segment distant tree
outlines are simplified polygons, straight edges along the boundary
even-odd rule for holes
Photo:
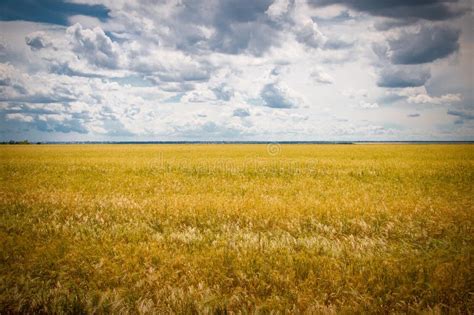
[[[19,141],[11,140],[7,143],[13,145],[16,144],[30,144],[30,142],[26,139],[24,140]]]

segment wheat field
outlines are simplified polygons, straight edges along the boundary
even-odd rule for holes
[[[463,314],[474,313],[474,145],[405,145],[401,144],[335,145],[238,145],[234,144],[137,145],[1,145],[0,222],[0,313],[57,313],[223,314],[254,313],[263,314],[444,313]]]

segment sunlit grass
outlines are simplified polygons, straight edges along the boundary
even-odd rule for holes
[[[474,189],[474,147],[470,145],[282,145],[280,154],[272,156],[263,145],[32,145],[0,147],[1,175],[0,198],[0,313],[74,312],[185,313],[241,312],[336,313],[441,312],[474,313]]]

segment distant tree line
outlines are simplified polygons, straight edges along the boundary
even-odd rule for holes
[[[0,142],[0,144],[6,144],[15,145],[19,144],[23,145],[28,144],[33,144],[31,143],[26,139],[24,140],[17,141],[13,140],[8,141]],[[41,144],[41,142],[36,142],[36,144]]]

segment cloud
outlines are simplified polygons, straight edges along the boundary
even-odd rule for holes
[[[342,95],[351,98],[349,99],[353,99],[363,97],[368,97],[368,91],[365,89],[347,89],[342,91]]]
[[[230,0],[226,1],[218,1],[217,12],[220,14],[217,17],[221,22],[223,18],[227,18],[231,22],[235,22],[244,23],[251,22],[263,17],[273,2],[273,0]]]
[[[106,119],[102,121],[102,125],[104,132],[102,132],[106,135],[113,137],[127,137],[134,136],[135,134],[124,126],[124,125],[120,120],[116,119]]]
[[[389,49],[387,53],[389,58],[393,64],[419,64],[431,62],[437,59],[446,57],[455,52],[459,49],[459,45],[458,40],[460,35],[460,31],[450,27],[434,26],[423,26],[417,33],[402,32],[398,38],[388,41]]]
[[[467,111],[453,110],[449,110],[448,109],[447,114],[453,116],[458,117],[458,119],[457,123],[464,123],[465,120],[474,120],[474,112],[472,111]]]
[[[73,51],[82,57],[86,58],[89,62],[89,63],[99,67],[103,67],[113,69],[119,68],[120,64],[120,58],[121,54],[119,46],[108,37],[100,27],[96,27],[92,29],[85,29],[79,24],[75,24],[67,29],[67,33],[71,36],[71,40],[73,45]]]
[[[216,100],[216,95],[211,90],[207,89],[201,89],[197,90],[191,91],[185,94],[181,99],[181,100],[192,103],[199,103],[212,102]]]
[[[7,120],[14,120],[22,122],[31,122],[35,119],[32,116],[23,114],[21,113],[9,113],[11,114],[6,114],[5,116]]]
[[[408,101],[409,103],[420,104],[450,104],[452,103],[461,101],[461,95],[459,94],[448,94],[437,97],[434,97],[427,94],[418,94],[416,95],[410,96],[408,97]]]
[[[159,86],[160,89],[167,92],[181,92],[181,93],[193,90],[195,89],[195,85],[191,83],[183,82],[161,82],[157,81],[152,78],[149,77],[150,80]]]
[[[193,140],[214,139],[232,139],[236,137],[241,136],[245,133],[245,129],[242,128],[242,126],[230,123],[218,122],[212,121],[208,121],[201,119],[180,124],[176,124],[172,129],[170,133],[171,133],[176,137],[185,138]]]
[[[326,43],[327,39],[322,33],[315,22],[310,21],[306,23],[299,28],[296,33],[296,37],[299,42],[304,43],[309,46],[315,48],[320,48]]]
[[[324,49],[329,49],[333,50],[346,49],[350,48],[354,46],[354,42],[342,40],[343,39],[333,38],[329,38],[324,44]]]
[[[275,31],[275,29],[266,24],[255,22],[249,23],[234,23],[220,29],[210,41],[210,49],[220,52],[231,54],[249,53],[253,55],[260,56],[268,50],[272,46],[276,45],[279,41],[279,33]]]
[[[352,9],[368,13],[375,16],[389,17],[401,19],[421,19],[435,21],[445,20],[460,16],[467,11],[467,9],[456,5],[457,0],[424,0],[420,1],[408,0],[397,0],[391,1],[369,0],[311,0],[309,1],[315,5],[329,5],[338,3],[343,4]]]
[[[38,130],[50,132],[55,131],[55,132],[68,133],[74,132],[77,133],[84,134],[88,133],[87,128],[83,125],[82,121],[73,117],[69,115],[57,114],[53,114],[51,115],[39,115],[34,122],[35,126]]]
[[[298,106],[302,102],[300,98],[296,96],[294,91],[293,91],[283,84],[279,83],[270,83],[265,85],[261,91],[260,95],[263,100],[265,106],[273,108],[293,108]]]
[[[355,18],[348,9],[339,6],[319,7],[318,5],[318,10],[313,18],[317,21],[319,25],[332,25],[336,23],[339,24],[347,22],[352,20]]]
[[[192,83],[204,82],[209,80],[213,67],[207,61],[200,62],[191,56],[179,51],[175,51],[158,47],[152,47],[156,49],[150,52],[132,51],[128,52],[130,56],[128,57],[129,63],[128,70],[136,72],[145,76],[150,81],[161,86],[175,86],[167,90],[185,91],[193,88]],[[133,55],[138,54],[138,56]]]
[[[50,47],[52,46],[52,43],[48,36],[43,32],[34,32],[25,37],[25,41],[28,46],[30,46],[31,50],[35,51]]]
[[[212,89],[212,90],[217,98],[224,101],[229,101],[234,95],[234,90],[230,87],[224,84],[222,84],[218,86]]]
[[[269,0],[229,0],[225,1],[193,2],[189,1],[184,2],[180,5],[170,3],[154,6],[158,10],[150,11],[147,4],[140,4],[135,13],[148,17],[153,25],[151,29],[155,29],[160,32],[159,36],[164,46],[174,46],[187,51],[201,52],[210,50],[227,54],[235,54],[246,53],[257,56],[261,56],[271,47],[278,44],[280,39],[279,26],[266,12],[277,14],[275,7],[268,11],[273,1]],[[161,33],[159,28],[164,29]]]
[[[334,80],[332,76],[327,73],[322,69],[319,67],[315,67],[310,74],[310,77],[313,78],[315,82],[322,84],[333,84],[334,82]]]
[[[431,76],[429,69],[423,67],[417,66],[387,66],[380,71],[378,80],[377,81],[377,85],[380,87],[397,88],[401,88],[423,86],[426,82]]]
[[[389,90],[387,97],[392,98],[396,101],[401,100],[405,100],[407,104],[412,104],[443,105],[449,105],[461,102],[463,99],[461,94],[454,94],[450,93],[437,96],[430,95],[427,90],[423,85],[419,87],[412,87],[400,88]]]
[[[14,111],[9,113],[5,113],[4,117],[6,121],[14,121],[25,125],[22,127],[32,128],[39,131],[46,132],[53,132],[68,133],[73,132],[83,134],[89,133],[87,129],[83,124],[84,120],[80,119],[71,114],[56,112],[45,110],[31,108],[30,110],[27,106],[21,105],[21,112],[15,112],[15,109],[8,109]]]
[[[101,25],[102,21],[99,19],[95,17],[84,15],[73,15],[68,18],[69,24],[72,25],[78,23],[87,28],[93,28]]]
[[[238,117],[246,117],[250,116],[250,114],[248,110],[244,108],[238,108],[233,111],[233,116]]]
[[[275,0],[268,8],[265,12],[270,18],[274,19],[278,19],[282,17],[288,10],[289,6],[289,0]]]
[[[381,31],[388,31],[394,28],[401,28],[416,24],[419,21],[415,18],[408,18],[402,19],[392,18],[388,18],[380,21],[375,22],[374,26],[376,30]]]
[[[358,105],[360,108],[365,109],[372,109],[379,108],[379,106],[378,104],[374,102],[375,103],[366,102],[368,101],[361,100]]]
[[[52,87],[47,83],[42,81],[42,77],[32,77],[27,74],[22,73],[9,64],[0,64],[0,91],[2,92],[0,95],[0,101],[17,102],[42,103],[67,102],[76,99],[70,90],[59,85]]]
[[[304,1],[297,1],[292,5],[290,18],[287,27],[288,30],[293,33],[297,41],[309,47],[314,48],[322,48],[328,39],[321,31],[318,25],[312,17],[311,11],[306,2]]]
[[[195,81],[207,81],[209,78],[209,73],[206,69],[202,68],[198,65],[192,65],[189,67],[184,66],[177,69],[171,70],[167,70],[169,69],[158,71],[156,74],[160,81],[165,82],[172,82]]]

